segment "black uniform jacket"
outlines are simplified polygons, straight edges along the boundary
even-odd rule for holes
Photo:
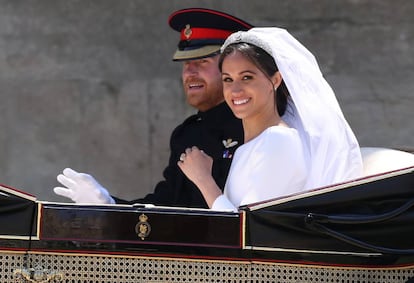
[[[188,147],[196,146],[214,159],[213,164],[212,174],[219,187],[223,190],[231,163],[234,152],[237,147],[243,143],[243,130],[241,120],[235,117],[225,102],[205,112],[200,112],[187,118],[182,124],[175,128],[171,136],[170,143],[171,154],[169,159],[169,163],[163,173],[165,180],[159,182],[156,186],[153,193],[149,194],[143,198],[127,202],[130,203],[151,203],[156,205],[171,206],[206,208],[208,207],[202,195],[199,190],[183,173],[177,164],[180,156]],[[116,199],[117,203],[122,203],[123,201]]]

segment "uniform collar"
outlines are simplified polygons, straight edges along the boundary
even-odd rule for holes
[[[227,104],[226,102],[223,102],[218,105],[208,110],[203,112],[199,111],[197,114],[197,118],[203,120],[208,120],[214,122],[222,123],[226,120],[234,116],[231,110]]]

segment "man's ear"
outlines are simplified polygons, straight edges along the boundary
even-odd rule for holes
[[[272,77],[271,79],[274,86],[274,88],[278,88],[282,81],[282,77],[279,71],[277,71]]]

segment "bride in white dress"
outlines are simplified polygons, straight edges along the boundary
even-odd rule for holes
[[[230,36],[223,45],[219,64],[222,74],[224,98],[236,116],[242,120],[246,142],[236,150],[223,194],[211,176],[212,159],[196,147],[188,148],[181,156],[178,165],[187,177],[197,185],[210,208],[217,210],[236,210],[239,206],[271,199],[349,180],[360,177],[362,173],[362,163],[359,145],[343,115],[334,93],[322,75],[314,57],[309,51],[284,29],[276,28],[254,28],[246,32],[238,32]]]

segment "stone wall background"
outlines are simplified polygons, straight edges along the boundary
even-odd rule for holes
[[[414,2],[409,0],[352,0],[342,1],[320,0],[264,0],[256,1],[244,0],[232,1],[152,0],[46,0],[42,1],[0,0],[0,182],[34,194],[41,200],[65,201],[53,194],[52,188],[57,185],[56,175],[67,167],[92,174],[115,195],[128,199],[140,197],[151,191],[161,177],[169,155],[168,143],[170,134],[174,127],[193,111],[185,102],[181,87],[180,77],[181,65],[170,60],[178,41],[178,33],[171,30],[167,24],[168,15],[179,8],[203,7],[221,10],[242,18],[257,26],[277,26],[286,28],[314,53],[326,78],[335,91],[344,113],[362,146],[380,146],[414,149]]]

